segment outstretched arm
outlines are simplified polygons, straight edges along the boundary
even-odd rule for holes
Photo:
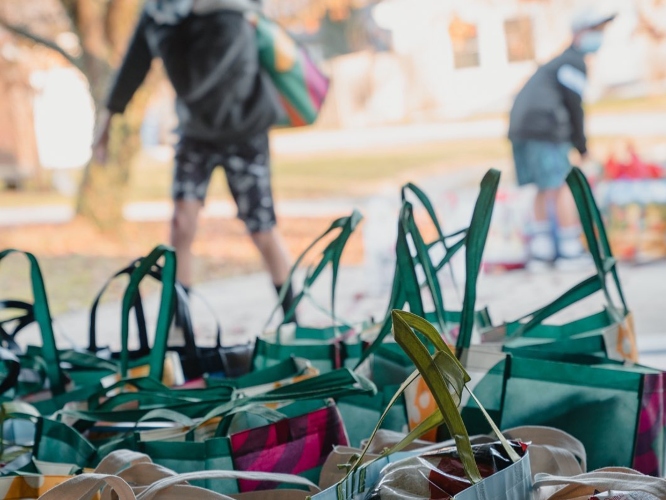
[[[99,111],[92,148],[94,158],[101,163],[105,163],[107,159],[109,138],[111,121],[114,114],[123,112],[134,94],[143,82],[151,66],[152,56],[146,39],[145,30],[147,17],[144,13],[138,23],[120,68],[117,73],[106,101],[106,108]]]
[[[152,56],[147,40],[145,31],[146,25],[149,19],[147,15],[143,14],[138,23],[121,65],[116,75],[106,102],[106,107],[113,113],[122,113],[125,109],[134,94],[143,82],[151,66]]]
[[[587,154],[587,148],[584,124],[584,113],[582,100],[585,87],[587,83],[587,78],[585,72],[568,64],[564,64],[558,71],[557,78],[560,85],[564,103],[569,113],[572,130],[571,140],[574,146],[583,157]]]

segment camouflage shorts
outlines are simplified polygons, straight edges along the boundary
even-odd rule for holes
[[[250,232],[266,231],[276,225],[276,221],[271,186],[268,135],[262,132],[243,143],[220,147],[207,143],[184,137],[178,145],[176,151],[172,195],[174,200],[197,200],[204,202],[212,174],[215,168],[219,166],[224,168],[228,185],[238,209],[238,216],[246,225]]]

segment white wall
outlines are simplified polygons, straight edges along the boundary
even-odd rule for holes
[[[391,85],[383,78],[374,78],[379,91],[371,100],[376,111],[383,109],[381,101],[392,107],[392,113],[385,113],[387,121],[396,121],[419,118],[458,117],[480,112],[506,111],[517,91],[538,66],[556,55],[570,43],[570,17],[581,2],[574,0],[553,0],[549,2],[522,2],[507,0],[385,0],[373,10],[378,24],[393,31],[394,45],[393,63],[385,63],[395,71],[402,71],[402,77],[393,76]],[[616,10],[620,15],[607,31],[604,45],[590,65],[591,84],[588,98],[594,100],[612,88],[637,81],[644,72],[645,60],[641,56],[641,48],[632,36],[635,26],[634,3],[623,0],[597,0],[604,8]],[[477,26],[479,37],[480,63],[478,67],[455,69],[448,28],[454,14]],[[504,28],[504,20],[519,16],[529,16],[533,21],[535,60],[509,63]],[[375,121],[371,113],[362,119],[363,123]],[[402,98],[397,97],[402,88],[407,94]],[[369,73],[375,74],[375,69],[368,69]],[[361,62],[357,59],[350,66]]]
[[[92,134],[94,123],[94,111],[86,80],[76,70],[67,68],[56,68],[46,71],[35,72],[31,78],[31,83],[37,93],[34,107],[36,136],[39,156],[42,166],[47,169],[62,169],[83,167],[89,160],[91,153]]]

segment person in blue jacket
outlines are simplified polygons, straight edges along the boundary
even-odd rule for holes
[[[508,137],[511,141],[518,185],[536,184],[537,192],[534,207],[534,222],[531,229],[528,244],[530,263],[538,266],[558,264],[563,266],[590,261],[581,242],[581,230],[575,207],[565,184],[571,165],[569,158],[572,147],[577,151],[582,162],[588,159],[587,143],[584,120],[583,97],[587,82],[586,56],[595,53],[602,46],[605,26],[616,17],[592,8],[585,8],[577,12],[572,19],[572,43],[564,52],[539,68],[517,95],[510,113]]]

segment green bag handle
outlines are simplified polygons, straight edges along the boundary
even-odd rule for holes
[[[506,336],[512,338],[521,336],[540,324],[548,318],[581,300],[603,289],[599,276],[595,274],[572,287],[554,301],[540,309],[519,319],[519,321],[530,318],[528,322],[523,324],[513,332]]]
[[[28,252],[24,252],[14,249],[8,249],[0,252],[0,261],[10,254],[15,253],[22,254],[28,259],[30,266],[30,273],[34,304],[33,305],[33,310],[36,322],[39,326],[42,338],[42,355],[46,362],[46,371],[50,386],[50,390],[56,395],[64,393],[66,385],[66,379],[60,367],[60,362],[54,335],[51,316],[43,278],[39,265],[34,255]]]
[[[444,310],[441,290],[436,275],[437,271],[447,263],[463,245],[467,245],[467,255],[477,255],[479,262],[471,276],[469,266],[467,272],[465,295],[472,294],[475,301],[476,283],[480,269],[481,259],[492,215],[492,210],[499,182],[500,174],[498,170],[490,170],[483,178],[480,191],[469,228],[454,235],[465,233],[465,238],[450,246],[441,262],[438,266],[434,266],[429,256],[428,249],[422,238],[413,218],[413,211],[410,202],[404,202],[401,212],[396,247],[398,266],[396,272],[392,294],[392,300],[398,298],[395,309],[401,309],[407,301],[399,302],[410,295],[419,299],[409,302],[412,312],[423,313],[423,307],[420,298],[420,289],[414,268],[414,264],[405,235],[411,234],[416,249],[418,262],[422,265],[435,305],[440,327],[445,332],[446,311]],[[366,349],[358,365],[378,349],[382,341],[390,332],[391,322],[386,320],[373,344]],[[469,346],[474,318],[474,304],[468,318],[471,324],[464,327],[471,329],[466,335],[461,324],[457,345]],[[464,306],[461,321],[465,321]],[[473,288],[470,292],[469,288],[473,281]],[[475,228],[470,236],[473,224]]]
[[[130,276],[130,280],[123,297],[122,304],[121,346],[120,365],[120,373],[123,378],[127,378],[129,367],[129,349],[128,345],[129,331],[129,318],[130,312],[139,295],[139,285],[144,278],[149,275],[153,266],[163,257],[164,263],[162,270],[162,290],[154,343],[149,358],[149,375],[156,380],[162,380],[168,337],[171,320],[173,316],[173,311],[176,275],[176,255],[174,249],[165,245],[159,245],[146,257],[140,263]]]
[[[175,411],[191,418],[202,418],[206,420],[219,416],[224,416],[237,407],[255,403],[277,403],[303,400],[335,398],[364,394],[376,394],[376,386],[367,379],[345,368],[341,368],[312,378],[307,379],[259,394],[246,396],[240,390],[231,398],[193,398],[178,400],[176,395],[154,395],[166,398],[171,397],[172,401],[166,409]],[[159,417],[161,408],[156,410],[150,407],[123,411],[103,410],[86,411],[70,410],[61,410],[58,416],[67,416],[86,421],[131,422],[143,418]],[[134,401],[141,403],[142,399],[150,400],[151,394],[127,393],[127,397],[121,394],[100,405],[100,409],[116,405],[112,399],[122,397],[122,402],[127,402],[127,398],[134,397]],[[179,393],[177,389],[171,393]]]
[[[476,286],[481,265],[481,261],[489,229],[501,173],[495,169],[491,169],[484,176],[480,185],[480,192],[476,202],[470,224],[464,242],[466,249],[466,275],[464,301],[461,316],[461,322],[456,347],[458,356],[461,349],[470,347],[474,318],[474,310],[476,298]]]
[[[456,355],[460,357],[463,349],[470,347],[473,330],[477,284],[482,262],[482,258],[488,234],[501,174],[496,169],[490,169],[481,180],[480,192],[475,205],[466,238],[466,272],[465,289],[459,334],[456,345]]]
[[[434,266],[436,271],[438,271],[447,264],[450,258],[446,258],[453,246],[464,245],[464,239],[467,229],[463,229],[449,235],[445,235],[442,229],[432,203],[424,191],[414,184],[410,182],[403,185],[401,189],[401,197],[403,204],[407,199],[407,192],[413,193],[418,200],[424,207],[438,234],[438,238],[425,246],[429,249],[441,242],[445,250],[445,257],[438,264]],[[460,240],[450,247],[446,241],[459,236],[463,236]],[[456,280],[453,272],[451,269],[451,276],[455,287]]]
[[[0,300],[0,311],[12,310],[23,311],[17,315],[13,315],[0,320],[0,338],[3,345],[13,352],[20,353],[21,349],[15,341],[16,335],[24,328],[31,324],[35,321],[33,310],[33,304],[22,301],[8,299],[10,300]],[[5,327],[5,325],[12,325],[9,332]]]
[[[92,410],[110,409],[128,402],[140,402],[147,399],[161,397],[177,402],[212,400],[230,400],[233,396],[234,392],[232,388],[227,386],[217,386],[199,389],[172,389],[149,377],[138,378],[122,380],[109,386],[96,391],[88,400],[88,407]],[[125,389],[129,385],[135,390],[118,394],[107,398],[107,394]]]
[[[99,357],[87,351],[82,351],[66,350],[61,352],[60,353],[60,358],[63,363],[67,363],[78,369],[102,370],[106,370],[116,374],[118,368],[117,364],[111,361]]]
[[[439,326],[442,332],[446,333],[446,318],[447,314],[443,302],[443,296],[436,273],[465,245],[465,239],[461,238],[449,247],[444,243],[446,250],[445,255],[437,266],[433,265],[428,252],[429,246],[425,243],[415,222],[413,215],[413,205],[409,202],[404,200],[399,216],[396,246],[396,264],[389,306],[380,331],[370,346],[365,349],[355,368],[361,365],[370,355],[375,353],[391,331],[391,310],[404,308],[405,304],[409,304],[410,310],[415,313],[421,315],[425,315],[421,294],[421,289],[415,269],[415,260],[422,265],[428,287],[431,292]],[[407,236],[411,235],[417,254],[416,260],[412,257]],[[442,241],[465,234],[466,229],[447,236],[442,236]],[[427,203],[431,207],[430,202],[424,198]]]
[[[437,322],[442,333],[447,335],[446,318],[447,314],[444,305],[443,295],[437,275],[438,270],[451,261],[452,257],[465,245],[465,238],[460,238],[452,247],[447,247],[445,255],[437,266],[433,265],[429,252],[431,245],[427,245],[423,239],[414,218],[412,204],[405,202],[401,211],[400,223],[404,230],[398,232],[401,240],[397,245],[401,282],[404,286],[410,308],[413,313],[423,316],[425,313],[421,296],[421,287],[417,277],[415,263],[420,264],[424,272],[426,283],[433,300]],[[407,236],[411,235],[416,251],[416,259],[412,258],[409,248]],[[466,234],[466,230],[455,234]],[[447,338],[452,342],[452,337]]]
[[[347,476],[348,477],[356,470],[366,468],[371,462],[363,464],[363,459],[373,439],[393,404],[400,398],[405,390],[420,374],[430,390],[439,408],[399,443],[380,454],[380,458],[405,448],[409,444],[429,429],[445,424],[453,437],[466,475],[472,484],[480,482],[482,478],[475,461],[471,443],[458,408],[461,402],[462,392],[466,388],[483,413],[510,459],[516,463],[520,458],[499,430],[473,393],[465,385],[471,380],[464,368],[448,347],[437,330],[426,320],[407,311],[392,311],[394,336],[399,344],[418,368],[401,386],[389,403],[360,456],[352,465]],[[433,345],[435,354],[432,355],[417,333],[418,332]],[[347,478],[338,484],[339,497],[343,498],[342,486]]]
[[[567,182],[571,191],[578,210],[584,234],[597,271],[595,275],[572,287],[549,304],[544,307],[522,317],[517,320],[531,319],[511,334],[511,338],[523,335],[541,323],[546,319],[575,303],[599,291],[603,292],[611,313],[617,316],[617,320],[621,319],[617,313],[618,308],[614,304],[609,292],[606,280],[607,275],[611,274],[621,302],[621,314],[626,315],[629,311],[617,271],[616,262],[612,253],[601,214],[595,201],[590,185],[581,170],[574,166],[567,177]],[[596,280],[597,286],[591,284]]]
[[[5,393],[17,385],[21,367],[19,360],[16,355],[7,349],[3,348],[0,348],[0,361],[5,365],[5,375],[0,384],[0,395]]]
[[[284,316],[281,325],[289,322],[294,316],[296,308],[302,299],[309,294],[309,290],[325,268],[330,262],[332,269],[331,300],[330,314],[336,327],[338,321],[335,310],[335,304],[337,277],[341,255],[349,238],[359,224],[363,217],[359,211],[354,210],[350,216],[342,217],[335,220],[324,233],[314,240],[300,255],[290,270],[288,277],[280,291],[278,301],[267,321],[264,330],[267,328],[283,301],[290,286],[293,281],[296,270],[315,245],[331,233],[339,231],[338,235],[324,249],[319,263],[309,267],[301,291],[295,296],[291,306]],[[280,328],[277,328],[277,342],[280,343]]]
[[[403,203],[407,201],[407,193],[410,192],[414,195],[423,206],[427,212],[432,222],[436,229],[438,236],[438,240],[444,243],[446,238],[444,234],[433,206],[430,200],[423,190],[411,182],[408,182],[401,187],[401,200]],[[445,244],[445,248],[447,248]]]
[[[100,350],[97,341],[97,310],[104,294],[113,281],[117,278],[125,275],[130,276],[140,263],[141,258],[134,260],[127,266],[113,274],[104,284],[93,300],[90,312],[89,327],[89,337],[87,350],[94,353]],[[136,301],[133,306],[138,330],[139,346],[139,351],[142,356],[148,354],[150,350],[146,328],[145,317],[143,309],[143,304],[139,293]]]
[[[617,271],[616,261],[613,256],[601,213],[595,201],[590,185],[582,171],[577,167],[573,167],[567,178],[568,183],[580,212],[586,216],[581,218],[583,228],[589,246],[596,250],[592,254],[601,278],[610,272],[612,276],[625,314],[629,311]],[[604,292],[609,305],[614,306],[607,289],[604,286]],[[606,284],[604,279],[602,284]]]

